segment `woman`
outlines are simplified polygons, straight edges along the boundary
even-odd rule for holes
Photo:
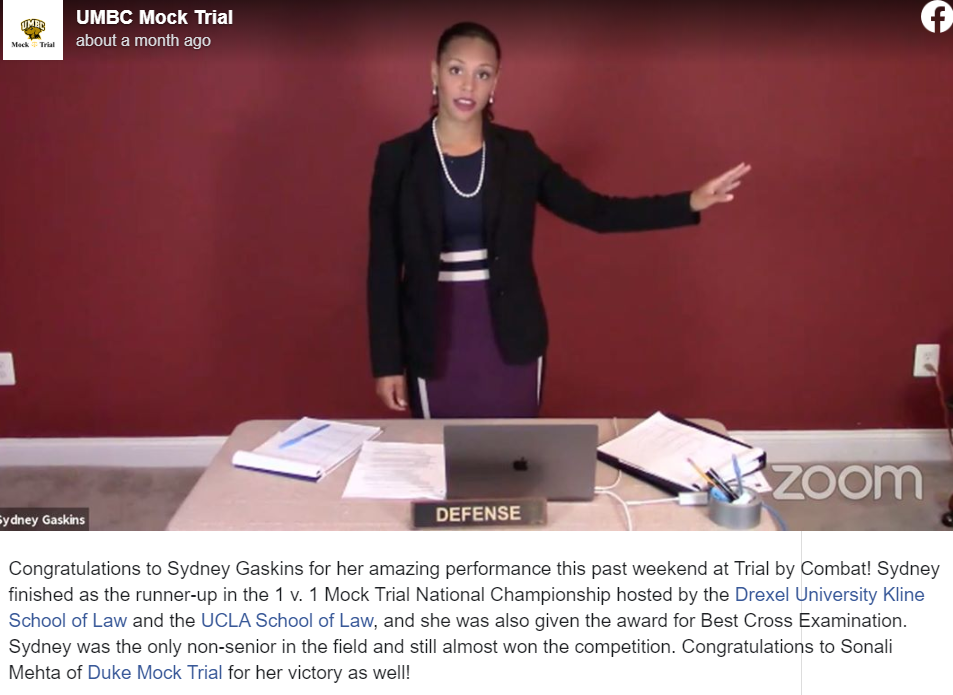
[[[701,210],[733,199],[732,191],[751,167],[743,164],[689,192],[638,198],[608,197],[591,191],[541,151],[529,133],[493,124],[492,106],[499,77],[501,52],[498,40],[485,26],[463,22],[447,29],[438,40],[436,60],[431,64],[433,115],[421,128],[382,144],[377,154],[371,192],[368,303],[372,367],[378,395],[387,407],[419,418],[536,417],[540,406],[548,326],[531,257],[536,202],[566,220],[597,232],[634,231],[699,224]]]

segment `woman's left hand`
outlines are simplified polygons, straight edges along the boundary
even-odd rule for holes
[[[733,201],[734,195],[730,192],[742,184],[740,178],[751,170],[751,165],[743,163],[734,168],[703,184],[691,193],[690,204],[693,211],[699,212],[715,204]]]

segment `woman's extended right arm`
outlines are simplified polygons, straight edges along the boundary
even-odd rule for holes
[[[376,381],[377,393],[388,407],[397,410],[406,410],[406,388],[400,336],[400,277],[403,264],[397,220],[396,204],[400,175],[400,168],[393,149],[383,144],[378,150],[373,175],[369,211],[370,236],[367,281],[367,304],[372,371]]]

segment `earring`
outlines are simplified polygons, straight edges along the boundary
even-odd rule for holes
[[[494,97],[492,93],[489,99],[489,103],[491,106],[494,102]]]
[[[435,83],[433,86],[432,92],[432,96],[436,96],[437,92],[437,87]]]

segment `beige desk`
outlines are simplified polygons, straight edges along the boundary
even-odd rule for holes
[[[411,503],[407,501],[341,499],[342,494],[356,458],[351,458],[325,478],[315,483],[234,467],[230,460],[236,450],[254,448],[292,421],[247,421],[236,428],[169,523],[169,530],[411,530]],[[626,530],[622,505],[605,495],[598,495],[592,503],[548,503],[547,524],[539,527],[512,527],[508,529],[567,530]],[[706,507],[684,507],[670,503],[630,508],[634,530],[723,530],[708,519]],[[444,423],[516,423],[520,420],[435,420],[431,421],[396,419],[355,423],[379,425],[384,429],[378,441],[441,443]],[[625,500],[654,499],[666,494],[625,474],[613,491]],[[590,423],[599,425],[599,443],[607,441],[615,436],[612,419],[535,420],[531,423]],[[617,470],[598,461],[596,486],[608,486],[616,479]],[[763,512],[761,524],[755,530],[777,530],[768,512]],[[716,431],[726,432],[722,423],[703,419],[696,422]],[[633,427],[639,420],[617,420],[620,434]],[[504,527],[492,527],[496,530],[508,530]]]

